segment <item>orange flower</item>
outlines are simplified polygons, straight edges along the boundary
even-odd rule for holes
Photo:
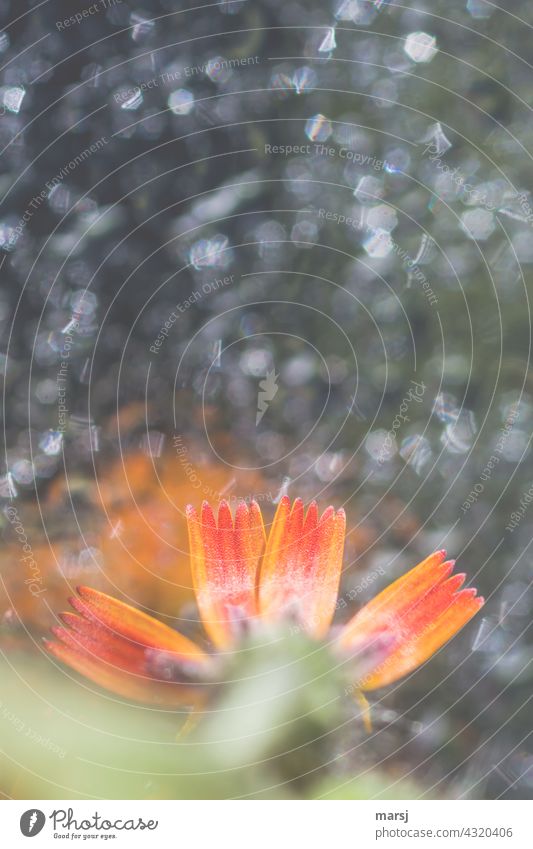
[[[231,650],[247,628],[290,619],[297,622],[313,639],[326,636],[335,612],[342,565],[345,528],[345,511],[328,508],[320,517],[315,502],[305,511],[301,500],[280,500],[267,540],[259,505],[240,502],[233,517],[226,501],[220,504],[217,518],[206,502],[199,516],[191,506],[187,509],[193,582],[201,618],[215,650]],[[77,613],[62,613],[63,626],[53,629],[58,642],[47,642],[48,650],[65,663],[103,687],[130,699],[169,706],[202,703],[213,668],[214,658],[184,636],[146,614],[95,590],[81,586],[71,603]],[[452,574],[454,561],[445,561],[445,552],[439,550],[384,590],[353,617],[332,639],[334,648],[344,658],[356,657],[359,674],[357,690],[371,690],[399,679],[423,663],[466,624],[484,603],[474,589],[460,589],[466,576]]]

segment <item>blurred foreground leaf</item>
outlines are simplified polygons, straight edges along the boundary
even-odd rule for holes
[[[305,796],[306,774],[315,775],[327,761],[332,737],[341,715],[340,689],[329,651],[299,636],[269,635],[269,645],[250,644],[232,658],[219,696],[189,735],[178,736],[188,716],[126,703],[94,688],[90,683],[72,678],[45,658],[29,660],[22,654],[12,655],[0,665],[2,688],[0,707],[1,791],[14,798],[212,798]]]
[[[423,791],[413,782],[406,780],[394,780],[385,773],[374,771],[363,776],[347,780],[346,776],[330,777],[316,785],[313,792],[313,798],[318,799],[340,800],[377,799],[399,800],[418,799]]]

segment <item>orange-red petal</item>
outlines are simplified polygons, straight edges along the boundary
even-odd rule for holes
[[[78,596],[70,599],[72,605],[81,616],[108,627],[110,631],[144,646],[169,651],[181,656],[185,661],[205,661],[207,656],[203,650],[192,641],[178,632],[147,614],[100,591],[84,586],[77,587]]]
[[[48,651],[75,670],[99,685],[121,696],[146,703],[173,706],[197,703],[202,699],[201,679],[210,661],[208,656],[195,644],[174,630],[144,613],[98,591],[85,587],[79,587],[77,596],[69,600],[77,613],[65,612],[61,616],[65,626],[52,629],[57,641],[45,641]]]
[[[335,610],[342,565],[345,531],[345,515],[343,510],[336,511],[331,506],[319,517],[317,506],[313,501],[305,514],[302,499],[296,499],[291,507],[290,499],[285,496],[280,501],[273,521],[261,567],[259,581],[259,615],[268,620],[276,620],[286,617],[293,617],[314,637],[322,637],[330,626]]]
[[[351,619],[339,636],[339,646],[344,651],[363,655],[374,650],[377,661],[358,683],[363,690],[371,690],[393,682],[412,671],[430,657],[471,619],[484,603],[474,589],[460,589],[465,579],[464,574],[449,575],[453,571],[454,561],[445,562],[445,551],[438,551],[385,589]]]
[[[343,629],[340,638],[341,646],[355,648],[361,643],[367,643],[391,626],[390,632],[394,633],[405,611],[409,609],[437,584],[448,577],[453,569],[453,561],[446,561],[446,551],[440,550],[432,554],[415,567],[389,585],[355,614]]]
[[[238,505],[233,519],[228,503],[223,501],[219,506],[217,519],[209,504],[205,501],[199,517],[193,507],[187,507],[192,576],[199,610],[206,630],[215,645],[223,649],[232,647],[242,622],[254,617],[257,613],[256,602],[256,589],[258,566],[265,543],[265,533],[260,509],[255,500],[248,504],[242,500]]]

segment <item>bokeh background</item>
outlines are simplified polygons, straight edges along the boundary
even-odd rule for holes
[[[533,254],[531,63],[532,9],[524,0],[502,6],[483,0],[412,2],[235,0],[205,4],[126,0],[40,3],[0,0],[0,313],[4,449],[1,474],[2,583],[0,589],[0,791],[5,798],[531,798],[533,783],[531,736],[531,535],[533,519],[529,289]],[[269,521],[283,492],[347,508],[349,529],[339,622],[431,550],[445,546],[487,600],[483,613],[425,667],[393,687],[372,695],[374,731],[368,736],[327,648],[317,650],[298,635],[267,650],[250,645],[232,661],[212,712],[190,736],[177,736],[185,717],[126,704],[67,672],[45,655],[41,642],[77,583],[96,585],[190,633],[198,629],[189,578],[183,507],[190,502],[255,496]],[[29,570],[22,546],[28,544],[37,567]]]

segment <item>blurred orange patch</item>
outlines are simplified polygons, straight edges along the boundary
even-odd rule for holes
[[[13,522],[7,523],[4,532],[5,543],[0,590],[0,632],[5,637],[22,632],[21,625],[43,632],[57,620],[55,613],[79,583],[86,583],[124,599],[162,617],[177,617],[184,604],[193,598],[184,507],[188,502],[200,506],[204,499],[255,497],[263,503],[274,497],[256,472],[236,472],[222,464],[215,465],[193,460],[189,454],[180,455],[170,448],[159,459],[136,452],[97,468],[95,477],[87,480],[79,476],[55,480],[41,506],[42,520],[36,505],[17,500],[13,504],[31,550],[33,560],[20,558],[27,556]],[[31,591],[27,582],[38,578]]]

